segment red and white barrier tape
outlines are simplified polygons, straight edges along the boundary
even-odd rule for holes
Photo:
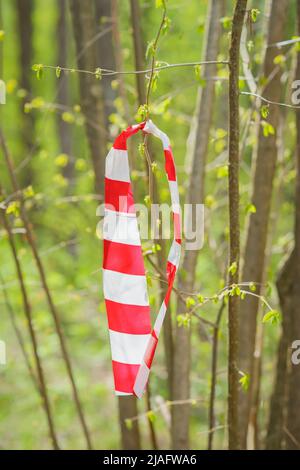
[[[117,137],[112,148],[106,158],[105,181],[105,212],[103,229],[104,243],[103,270],[103,287],[107,313],[112,356],[112,361],[115,384],[115,391],[117,395],[135,395],[140,398],[146,387],[159,336],[166,312],[176,272],[179,264],[181,248],[181,223],[179,197],[175,164],[168,136],[160,130],[150,120],[145,122],[129,127]],[[167,266],[168,289],[152,329],[145,271],[140,238],[134,204],[127,150],[127,139],[140,130],[153,135],[162,141],[165,159],[165,168],[168,180],[172,205],[174,232],[174,237],[168,257]]]

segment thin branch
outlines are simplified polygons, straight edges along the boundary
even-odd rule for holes
[[[198,65],[209,65],[213,64],[222,65],[228,65],[228,61],[223,61],[206,61],[186,62],[170,64],[161,65],[153,68],[148,68],[144,70],[131,70],[127,71],[119,70],[113,70],[101,68],[99,67],[97,72],[88,70],[74,68],[68,67],[60,67],[60,70],[63,71],[73,73],[83,73],[93,75],[98,75],[100,69],[102,77],[116,75],[132,75],[143,74],[145,75],[152,72],[158,72],[163,70],[184,67],[194,67]],[[51,69],[56,70],[58,66],[48,65],[43,65],[43,69]]]
[[[48,284],[44,267],[36,245],[35,238],[31,224],[29,221],[24,204],[21,204],[20,209],[20,215],[26,230],[27,239],[32,251],[33,255],[40,277],[43,289],[45,293],[46,297],[58,337],[63,358],[72,389],[75,405],[86,441],[88,449],[92,449],[91,441],[85,418],[81,404],[74,376],[71,362],[65,341],[59,314],[54,303]],[[14,191],[17,192],[20,190],[14,169],[13,161],[9,153],[2,131],[0,129],[0,145],[4,155],[5,160]]]
[[[24,278],[15,243],[14,238],[12,234],[10,225],[4,212],[0,211],[1,220],[7,233],[9,242],[15,265],[22,296],[24,311],[26,318],[30,337],[32,345],[39,385],[39,390],[46,416],[48,425],[50,438],[54,449],[59,449],[59,447],[52,415],[51,406],[48,394],[43,367],[39,356],[37,339],[33,324],[33,319],[31,307],[25,285]],[[0,188],[0,193],[2,193],[1,186]]]
[[[269,104],[274,105],[285,107],[293,109],[300,109],[300,106],[297,106],[285,103],[272,101],[256,93],[248,92],[240,92],[241,95],[244,95],[253,96],[260,99],[262,101]]]

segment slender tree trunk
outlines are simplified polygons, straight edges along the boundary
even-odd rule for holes
[[[32,310],[24,280],[24,276],[18,256],[14,239],[9,222],[5,214],[1,210],[1,221],[7,233],[10,246],[15,264],[19,284],[22,296],[23,305],[31,342],[33,350],[33,354],[38,381],[38,390],[40,394],[46,416],[49,432],[51,442],[54,449],[59,449],[58,441],[54,423],[52,410],[48,392],[44,370],[41,361],[38,350],[38,344],[33,322]],[[2,194],[1,187],[0,188],[0,194]]]
[[[239,74],[240,42],[243,25],[246,12],[247,0],[237,0],[233,19],[231,35],[231,42],[229,54],[229,176],[228,180],[229,186],[228,190],[229,196],[229,263],[231,268],[229,271],[229,285],[239,283],[240,233],[239,210],[239,95]],[[228,364],[228,427],[229,449],[235,450],[240,448],[238,426],[238,388],[239,382],[238,369],[239,331],[238,333],[239,321],[239,297],[234,295],[229,297],[228,310],[229,345]]]
[[[24,105],[32,99],[31,75],[32,77],[31,68],[33,61],[33,43],[32,39],[33,29],[32,15],[33,15],[33,0],[17,0],[18,42],[19,46],[20,78],[20,87],[25,91],[24,98],[20,99],[21,111],[21,119],[20,132],[25,154],[31,151],[34,140],[34,113],[24,113]],[[22,183],[25,186],[33,183],[33,175],[31,170],[27,167],[25,172],[23,172],[23,179]]]
[[[199,89],[196,113],[197,128],[192,153],[192,166],[188,188],[187,203],[194,205],[203,203],[204,195],[204,172],[209,139],[209,130],[211,122],[214,98],[214,81],[207,81],[204,88]],[[186,400],[190,398],[190,328],[184,328],[177,325],[176,330],[173,370],[172,400]],[[204,47],[204,61],[215,61],[217,57],[221,31],[220,26],[220,19],[223,4],[223,0],[211,0],[209,7],[209,18]],[[185,449],[189,447],[189,404],[172,407],[172,448],[177,449]],[[190,250],[184,252],[183,265],[183,271],[187,275],[184,277],[179,274],[178,289],[185,291],[193,291],[198,251]],[[216,70],[215,65],[203,66],[203,77],[207,76],[209,71],[213,74]],[[182,300],[178,299],[177,308],[177,314],[182,313],[186,308]]]
[[[257,147],[255,152],[252,193],[252,202],[256,208],[256,213],[251,213],[248,225],[242,273],[242,281],[252,281],[258,283],[257,293],[260,293],[260,285],[264,277],[265,257],[273,184],[277,155],[276,135],[264,136],[261,121],[259,121],[257,132]],[[255,341],[256,333],[256,322],[258,307],[258,298],[248,295],[242,304],[239,331],[239,335],[243,340],[243,346],[239,352],[239,368],[245,373],[250,374],[250,381],[253,373]],[[272,44],[284,38],[284,28],[288,4],[288,0],[277,1],[273,0],[271,4],[271,13],[268,32],[267,44]],[[248,392],[241,391],[239,399],[240,407],[240,431],[242,446],[246,447],[248,425],[251,403],[252,389],[251,384]],[[273,101],[280,101],[281,87],[280,79],[281,73],[279,68],[265,88],[263,96]],[[265,78],[269,78],[274,71],[274,58],[279,53],[276,47],[266,48],[264,61],[263,74]],[[279,122],[279,107],[273,106],[270,110],[268,120],[276,132]]]
[[[39,275],[42,287],[44,291],[58,338],[63,359],[66,367],[67,375],[70,381],[74,402],[79,419],[88,449],[92,449],[92,444],[83,409],[81,404],[72,366],[70,357],[68,352],[59,314],[54,303],[47,279],[45,269],[38,251],[36,243],[33,229],[28,218],[26,208],[21,200],[20,215],[21,219],[26,231],[26,237],[32,252],[33,256]],[[14,165],[1,129],[0,130],[0,147],[2,151],[14,192],[18,194],[21,191],[16,177]]]
[[[277,287],[282,313],[282,329],[281,336],[278,347],[275,384],[270,405],[270,412],[267,435],[266,442],[266,449],[278,450],[282,448],[284,439],[284,428],[286,421],[285,417],[286,411],[287,390],[288,376],[288,350],[291,340],[291,318],[293,305],[292,304],[292,295],[293,289],[295,249],[291,253],[280,272],[277,281]]]
[[[104,187],[104,164],[106,153],[107,132],[105,126],[105,115],[103,101],[103,94],[101,84],[93,75],[81,73],[79,77],[81,103],[82,111],[85,117],[87,137],[95,175],[95,185],[97,194],[103,195]],[[97,42],[95,40],[97,29],[96,31],[95,12],[93,6],[93,2],[89,1],[85,2],[78,0],[69,0],[70,4],[76,47],[78,68],[91,71],[95,71],[99,66]]]
[[[138,450],[141,448],[141,444],[139,428],[138,420],[129,421],[130,419],[137,416],[137,405],[136,398],[131,396],[124,396],[118,398],[119,412],[119,416],[121,432],[121,442],[123,450]]]
[[[291,341],[300,340],[300,291],[299,287],[300,271],[300,113],[297,109],[296,114],[297,144],[296,147],[296,164],[297,172],[296,181],[295,210],[295,251],[294,264],[295,262],[293,285],[293,304],[291,320]],[[290,372],[289,385],[288,407],[287,414],[287,428],[289,433],[293,436],[294,440],[289,439],[286,446],[290,449],[300,449],[300,366],[292,363]],[[300,34],[300,0],[297,0],[297,20],[298,34]],[[297,59],[296,79],[300,78],[300,55],[298,52]]]
[[[57,30],[58,42],[59,45],[58,50],[58,58],[57,63],[61,66],[68,66],[68,33],[67,10],[67,0],[58,0],[57,3],[59,13]],[[63,120],[59,113],[57,119],[57,124],[60,147],[60,151],[65,154],[68,155],[69,159],[68,163],[63,172],[65,177],[70,180],[73,174],[74,165],[71,159],[72,155],[72,138],[70,125]],[[69,76],[65,73],[57,82],[57,100],[60,105],[66,106],[70,106],[69,93]]]
[[[99,44],[99,63],[101,68],[115,70],[116,66],[115,53],[113,45],[112,20],[112,0],[95,0],[95,11],[96,15],[97,29],[102,36],[98,42]],[[114,104],[114,100],[116,99],[116,92],[112,87],[112,82],[115,78],[114,76],[107,77],[103,80],[102,84],[104,100],[104,104],[106,127],[108,130],[110,122],[109,117],[112,113],[116,112]]]

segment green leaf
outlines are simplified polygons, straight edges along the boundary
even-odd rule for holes
[[[3,41],[5,37],[5,33],[4,30],[0,30],[0,42],[2,42]]]
[[[237,263],[235,260],[230,266],[228,269],[228,273],[232,274],[233,276],[237,271]]]
[[[246,214],[252,213],[256,213],[256,206],[254,204],[250,203],[249,202],[246,206],[245,211]]]
[[[39,81],[42,78],[43,74],[43,64],[35,64],[32,66],[32,70],[36,72],[36,76]]]
[[[276,65],[281,65],[286,61],[286,57],[282,54],[277,55],[274,59],[273,62]]]
[[[126,428],[129,430],[131,430],[133,425],[132,422],[132,420],[128,418],[126,418],[125,421]]]
[[[281,320],[281,313],[275,310],[271,310],[265,314],[262,321],[264,323],[279,324]]]
[[[63,153],[61,153],[56,157],[54,161],[55,165],[62,168],[67,166],[69,158],[67,154]]]
[[[155,53],[155,41],[153,40],[149,42],[148,43],[146,51],[146,58],[148,58],[148,56],[152,56],[153,57]]]
[[[158,8],[163,8],[164,6],[163,0],[155,0],[155,7]]]
[[[30,185],[23,190],[23,194],[24,198],[32,198],[35,194],[34,190],[32,186],[33,185]]]
[[[156,419],[156,413],[155,415],[154,411],[150,410],[147,412],[147,416],[149,420],[149,421],[153,423]]]
[[[263,133],[264,137],[268,137],[270,135],[275,135],[275,130],[273,126],[269,123],[266,121],[261,121],[261,124],[263,128]]]
[[[177,315],[177,323],[179,327],[189,328],[190,324],[191,315],[187,313],[183,314],[181,314]]]
[[[269,106],[268,104],[266,105],[262,105],[260,110],[262,118],[265,119],[268,117],[269,113]]]
[[[222,17],[221,20],[220,19],[222,25],[224,29],[229,29],[231,28],[232,18],[233,17],[226,16],[224,17]]]
[[[242,372],[239,372],[243,375],[242,376],[239,380],[239,384],[240,383],[242,388],[244,392],[248,391],[250,383],[250,375]]]
[[[6,209],[6,213],[7,215],[12,214],[17,217],[19,216],[20,212],[20,201],[11,201]]]
[[[186,307],[189,309],[194,306],[196,302],[195,303],[195,299],[191,297],[187,297],[186,300]]]
[[[56,77],[59,78],[60,78],[61,74],[61,67],[57,66],[56,69]]]
[[[251,17],[251,20],[254,24],[257,20],[257,18],[260,13],[260,10],[254,8],[250,10],[252,11],[250,13]]]
[[[251,282],[249,285],[250,290],[251,292],[255,292],[256,291],[256,287],[255,283]]]
[[[217,173],[217,178],[219,179],[224,178],[228,176],[228,165],[224,165],[224,166],[218,168]]]
[[[148,117],[149,113],[149,106],[146,104],[142,105],[140,105],[138,109],[137,115],[139,120],[143,121]]]
[[[171,24],[171,19],[169,17],[165,17],[164,22],[162,28],[162,33],[163,35],[167,34],[168,30],[169,31]]]
[[[95,70],[95,76],[97,80],[101,80],[102,78],[102,72],[100,67],[97,67]]]

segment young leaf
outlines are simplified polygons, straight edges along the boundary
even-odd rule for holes
[[[228,273],[232,274],[233,276],[237,271],[237,263],[235,260],[228,269]]]
[[[250,383],[250,378],[249,374],[247,374],[240,372],[242,375],[243,376],[239,379],[239,383],[240,383],[242,388],[244,392],[248,391]]]
[[[60,78],[61,74],[61,67],[57,66],[56,69],[56,77],[59,78]]]
[[[262,321],[264,323],[278,324],[281,320],[281,313],[275,310],[271,310],[265,314]]]

